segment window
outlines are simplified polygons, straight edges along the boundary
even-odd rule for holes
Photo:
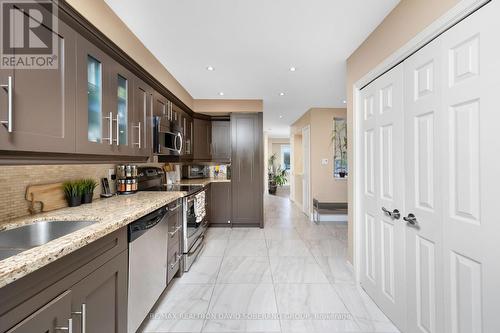
[[[282,163],[281,167],[287,170],[290,170],[290,145],[281,145],[281,163]]]
[[[332,142],[334,149],[333,153],[334,159],[334,169],[333,171],[334,177],[339,179],[346,178],[348,174],[347,155],[347,124],[346,119],[342,118],[334,118],[333,125],[333,129]]]

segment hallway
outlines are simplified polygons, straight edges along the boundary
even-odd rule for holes
[[[151,314],[149,322],[144,326],[144,332],[333,332],[399,332],[360,288],[356,286],[351,268],[345,261],[346,251],[347,227],[342,225],[316,225],[309,221],[287,197],[266,195],[265,200],[265,229],[245,228],[236,229],[213,228],[208,231],[206,247],[190,271],[174,282],[164,294]]]

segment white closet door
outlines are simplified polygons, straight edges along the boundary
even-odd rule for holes
[[[403,127],[403,68],[399,66],[382,76],[363,90],[362,95],[362,101],[364,109],[363,128],[364,141],[363,146],[364,156],[363,160],[365,172],[363,177],[364,187],[364,231],[363,248],[365,260],[362,266],[362,283],[368,293],[399,328],[404,329],[406,320],[404,267],[405,229],[404,225],[394,212],[399,212],[403,211],[404,193]],[[393,214],[393,217],[383,212],[382,207]]]
[[[443,196],[444,200],[443,237],[445,331],[456,333],[500,332],[500,217],[499,212],[500,202],[500,1],[493,1],[442,35],[443,50],[442,54],[444,79],[442,111],[446,118],[443,128],[444,147],[443,166],[447,173],[443,175]]]
[[[441,130],[445,119],[441,104],[442,77],[441,42],[438,38],[404,62],[405,91],[404,95],[405,123],[405,203],[406,209],[403,215],[414,214],[417,219],[417,224],[406,223],[406,273],[408,314],[407,323],[407,333],[443,333],[443,316],[442,231],[442,195],[441,178],[448,173],[440,167],[444,137]]]

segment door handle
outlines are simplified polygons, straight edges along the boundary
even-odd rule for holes
[[[138,142],[132,144],[137,145],[139,149],[143,148],[141,146],[141,122],[138,122],[138,125],[134,125],[133,127],[138,129]]]
[[[8,76],[8,82],[9,83],[0,85],[0,87],[4,88],[7,92],[8,96],[8,116],[7,120],[4,120],[0,122],[6,127],[8,132],[12,134],[13,128],[13,91],[12,80],[12,76]]]
[[[382,207],[382,211],[386,214],[385,215],[391,218],[396,220],[400,219],[401,214],[400,214],[399,210],[395,209],[392,212],[388,210],[384,207]]]
[[[81,333],[86,333],[86,305],[87,304],[83,303],[81,305],[81,311],[76,311],[72,312],[72,315],[80,315],[81,317]]]
[[[418,227],[418,223],[417,219],[415,215],[411,213],[409,213],[407,217],[403,217],[403,220],[407,222],[407,224],[411,226]]]

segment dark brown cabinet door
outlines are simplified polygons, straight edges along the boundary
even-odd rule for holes
[[[73,296],[70,308],[73,314],[73,331],[76,333],[82,333],[82,320],[84,320],[85,330],[88,333],[119,333],[126,332],[127,318],[127,288],[128,258],[127,251],[125,251],[115,257],[86,277],[71,288]]]
[[[239,225],[258,226],[263,226],[263,141],[262,114],[231,114],[232,149],[231,170],[232,174],[231,178],[232,194],[232,222],[233,226]]]
[[[184,160],[189,159],[193,157],[193,118],[184,111],[179,111],[180,119],[180,124],[182,132],[183,140],[183,148],[181,154]]]
[[[102,51],[87,40],[81,36],[77,36],[76,53],[76,104],[77,108],[76,125],[76,150],[78,153],[95,154],[117,154],[117,148],[115,144],[115,124],[116,110],[113,106],[113,99],[116,99],[116,90],[112,90],[112,67],[113,60]]]
[[[167,284],[169,283],[179,270],[182,256],[182,246],[181,248],[182,240],[182,213],[183,215],[182,206],[182,202],[179,201],[174,204],[169,205],[168,230],[168,235],[167,266]]]
[[[75,124],[75,44],[76,32],[60,21],[57,35],[43,25],[39,29],[47,29],[47,33],[53,34],[58,43],[58,69],[32,69],[0,70],[0,84],[5,85],[5,89],[0,89],[0,120],[4,126],[0,126],[0,150],[75,153],[75,136],[74,132]],[[9,89],[13,98],[9,104]]]
[[[113,125],[113,142],[116,147],[116,154],[121,155],[132,156],[136,154],[132,138],[135,128],[133,128],[134,122],[134,118],[133,111],[134,107],[133,100],[134,92],[133,88],[134,86],[135,76],[118,63],[113,60],[111,68],[110,79],[111,110],[114,114]]]
[[[54,299],[18,324],[6,333],[54,333],[58,332],[69,331],[69,326],[71,323],[74,327],[74,322],[70,323],[71,319],[71,291],[67,291]]]
[[[136,77],[134,85],[134,96],[133,100],[134,104],[134,108],[132,112],[131,131],[131,136],[132,144],[135,149],[136,155],[144,156],[148,156],[152,155],[153,129],[153,107],[154,101],[152,88]]]
[[[229,162],[231,159],[231,134],[230,121],[212,121],[212,160],[216,161],[225,162]]]
[[[210,203],[210,225],[217,226],[231,226],[231,182],[215,182],[210,184],[211,188]]]
[[[211,121],[194,118],[194,151],[193,158],[197,160],[211,160],[212,138]]]

